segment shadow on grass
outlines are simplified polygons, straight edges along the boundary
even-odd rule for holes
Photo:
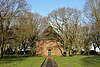
[[[11,55],[9,56],[5,56],[2,58],[0,58],[0,64],[3,63],[11,63],[17,61],[21,61],[26,60],[26,57],[31,57],[28,55]]]
[[[93,56],[88,56],[84,58],[81,59],[81,60],[84,64],[85,67],[95,67],[93,66],[99,67],[100,65],[100,55],[91,55]]]

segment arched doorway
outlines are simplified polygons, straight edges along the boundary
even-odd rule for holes
[[[51,56],[52,54],[51,50],[53,49],[51,47],[47,47],[48,52],[48,56]]]
[[[48,52],[48,56],[51,56],[51,49],[49,49]]]

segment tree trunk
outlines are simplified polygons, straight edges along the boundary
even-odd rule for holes
[[[15,55],[18,55],[18,46],[15,50]]]
[[[4,53],[3,48],[3,44],[1,47],[1,58],[3,58]]]
[[[4,34],[3,23],[1,23],[1,27],[2,35],[2,39],[1,50],[1,58],[3,58],[4,52],[3,47],[4,49]]]
[[[72,56],[72,49],[70,49],[70,56]]]
[[[69,56],[71,56],[71,50],[69,48]]]
[[[94,45],[94,51],[96,51],[96,47]]]
[[[67,51],[67,56],[69,56],[69,48]]]
[[[61,50],[61,46],[60,48],[59,45],[57,41],[56,42],[58,47],[63,57],[64,56],[65,56],[63,53],[62,48]]]
[[[24,54],[25,56],[26,52],[25,43],[24,45],[23,43]]]
[[[96,47],[97,47],[93,42],[94,51],[96,51]]]
[[[88,49],[88,56],[90,56],[90,51]]]

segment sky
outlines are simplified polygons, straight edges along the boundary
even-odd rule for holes
[[[30,5],[31,12],[37,13],[43,16],[47,16],[50,12],[59,8],[67,7],[65,8],[69,7],[74,8],[76,8],[80,10],[83,10],[85,3],[86,0],[28,0],[28,2],[31,6]],[[99,51],[100,53],[100,51],[97,47],[96,51]],[[91,47],[91,51],[92,50],[95,48]]]
[[[76,8],[80,10],[82,10],[84,6],[85,2],[85,0],[28,0],[28,2],[31,6],[30,5],[31,12],[34,12],[39,14],[43,16],[47,16],[50,12],[59,8],[65,7],[68,8],[66,7]]]

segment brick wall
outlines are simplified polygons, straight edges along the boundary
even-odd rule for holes
[[[60,46],[60,43],[54,40],[40,40],[36,41],[36,53],[37,55],[48,56],[48,46],[51,50],[51,55],[61,55],[61,53],[58,47],[60,47],[62,49]],[[57,43],[58,43],[58,44],[57,45]]]

